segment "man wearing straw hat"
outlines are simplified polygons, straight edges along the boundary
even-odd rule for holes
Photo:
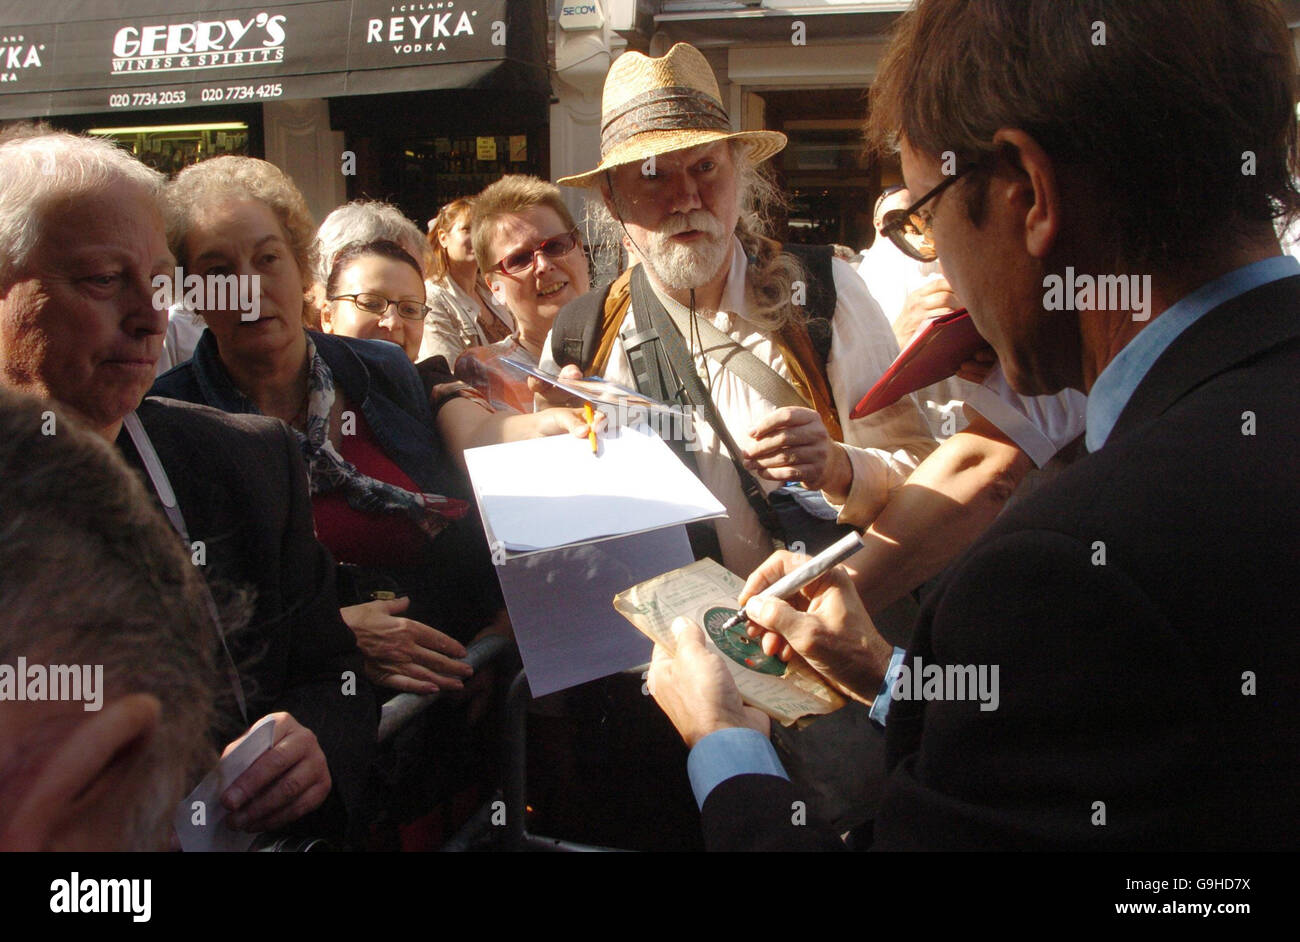
[[[643,379],[655,377],[653,343],[637,343],[665,333],[682,338],[737,449],[718,435],[697,398],[687,391],[703,451],[682,456],[728,509],[729,517],[716,525],[717,548],[691,534],[697,556],[712,554],[737,574],[753,572],[775,537],[812,553],[819,546],[795,528],[775,482],[802,482],[801,500],[822,493],[838,510],[838,522],[866,528],[867,549],[847,564],[870,611],[900,638],[912,615],[893,603],[936,574],[991,523],[1032,465],[1041,467],[1082,432],[1082,395],[1069,390],[1054,397],[1022,397],[1013,392],[999,373],[971,392],[964,412],[968,425],[938,447],[910,395],[880,413],[850,421],[850,406],[877,380],[899,350],[888,320],[849,266],[831,259],[828,247],[781,246],[761,234],[763,212],[780,197],[756,167],[785,147],[786,137],[772,130],[732,132],[707,60],[692,46],[679,43],[660,59],[628,52],[615,61],[606,80],[602,108],[602,159],[596,169],[557,182],[600,190],[599,210],[612,241],[622,240],[644,264],[644,278],[671,323],[649,324],[635,302],[633,273],[561,311],[544,351],[544,368],[568,364],[670,400],[689,371],[668,363],[669,383],[648,390]],[[746,364],[737,342],[763,362]],[[774,525],[765,502],[781,511]]]
[[[628,246],[637,263],[604,293],[592,292],[561,310],[543,351],[542,368],[572,365],[662,400],[688,404],[699,447],[679,452],[728,511],[728,518],[690,533],[696,557],[711,555],[736,573],[749,573],[767,558],[777,541],[814,551],[818,525],[794,503],[786,482],[802,483],[797,497],[865,508],[869,520],[937,444],[912,397],[865,419],[849,421],[849,410],[899,353],[889,323],[852,268],[823,250],[797,255],[764,235],[762,215],[780,196],[757,167],[785,147],[786,135],[767,130],[733,132],[709,64],[696,48],[679,43],[658,59],[630,51],[615,61],[604,84],[600,164],[592,170],[557,182],[598,190],[612,241]],[[881,738],[856,706],[803,731],[781,734],[791,769],[815,789],[814,808],[825,817],[852,827],[870,813],[875,785],[862,779],[860,765],[874,762]]]
[[[618,279],[606,295],[595,294],[562,310],[544,351],[543,367],[571,364],[649,393],[691,404],[702,449],[693,456],[702,480],[726,506],[730,517],[716,528],[718,556],[733,572],[748,573],[768,556],[775,540],[799,538],[772,517],[766,496],[784,482],[800,482],[810,492],[822,491],[833,504],[880,507],[936,444],[911,397],[865,420],[848,421],[848,411],[899,352],[887,321],[851,267],[825,253],[795,255],[763,234],[760,215],[778,196],[756,167],[786,146],[786,135],[771,130],[732,131],[711,68],[699,50],[680,42],[659,59],[629,51],[615,62],[606,78],[602,106],[601,162],[589,172],[559,179],[560,184],[598,189],[612,232],[640,262]],[[691,371],[704,382],[692,392]]]

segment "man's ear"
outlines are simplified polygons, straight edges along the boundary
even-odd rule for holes
[[[150,789],[150,770],[143,769],[161,712],[161,704],[153,695],[137,693],[116,698],[97,712],[85,712],[85,720],[72,727],[29,784],[0,835],[0,851],[81,850],[128,850],[117,845],[126,832],[123,826]]]
[[[1058,235],[1062,210],[1061,194],[1054,164],[1035,139],[1022,130],[1015,128],[1003,128],[996,132],[992,140],[997,145],[1014,149],[1025,178],[1012,185],[1023,189],[1024,193],[1014,194],[1024,206],[1024,235],[1027,252],[1034,258],[1043,259],[1051,252]]]
[[[504,286],[500,280],[500,276],[494,273],[490,273],[484,276],[487,284],[494,298],[498,304],[508,307]]]
[[[319,306],[322,333],[333,334],[333,319],[332,302],[322,300]]]

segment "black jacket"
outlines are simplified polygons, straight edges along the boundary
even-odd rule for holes
[[[250,722],[270,712],[286,711],[315,734],[329,765],[333,786],[330,801],[292,830],[342,835],[342,811],[355,808],[376,750],[378,710],[352,634],[339,615],[332,556],[315,538],[305,470],[296,441],[284,423],[264,417],[227,414],[202,406],[149,396],[136,410],[168,475],[192,541],[203,542],[203,574],[220,598],[233,588],[252,590],[255,605],[249,625],[228,635],[248,701]],[[227,708],[216,736],[221,747],[244,730],[232,698],[221,697]],[[119,448],[153,491],[125,429],[118,438]],[[344,672],[356,678],[346,694]]]
[[[398,345],[384,341],[356,339],[310,331],[309,335],[332,374],[337,386],[360,411],[385,453],[424,490],[464,500],[472,507],[466,517],[446,529],[417,558],[397,562],[381,571],[345,567],[341,586],[367,581],[411,598],[411,605],[403,614],[467,642],[490,622],[504,604],[468,480],[446,452],[438,435],[422,378]],[[202,403],[230,413],[251,413],[256,406],[238,390],[221,360],[214,335],[205,330],[191,359],[160,376],[152,392],[191,402]],[[367,601],[368,594],[343,599],[343,605]]]
[[[1142,380],[1104,446],[1004,515],[948,573],[920,616],[908,663],[1000,665],[1000,704],[984,713],[975,702],[894,701],[887,728],[889,778],[872,837],[878,849],[1168,849],[1295,848],[1300,839],[1300,593],[1295,585],[1300,548],[1300,333],[1300,276],[1256,288],[1206,314],[1171,345]],[[777,777],[748,775],[731,778],[712,791],[702,812],[711,849],[832,848],[843,845],[825,829],[791,825],[795,789]]]

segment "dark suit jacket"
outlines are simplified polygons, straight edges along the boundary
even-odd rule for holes
[[[887,727],[889,778],[874,830],[874,847],[884,849],[1176,849],[1291,848],[1300,843],[1300,598],[1296,583],[1300,534],[1300,276],[1252,290],[1206,314],[1167,349],[1139,385],[1103,448],[1080,461],[1042,491],[1009,510],[949,572],[920,615],[908,662],[1000,665],[1000,702],[996,711],[980,712],[976,702],[894,701]],[[712,792],[702,812],[711,849],[830,848],[842,846],[832,832],[791,825],[794,788],[777,777],[748,775],[729,779]]]
[[[286,711],[315,734],[328,762],[334,786],[329,804],[293,829],[342,836],[342,810],[355,807],[376,749],[378,710],[353,635],[339,615],[332,557],[315,538],[305,468],[295,439],[283,423],[263,417],[227,414],[202,406],[149,396],[137,410],[171,482],[192,541],[203,541],[207,559],[202,571],[219,598],[230,589],[250,589],[255,595],[254,609],[248,626],[227,635],[247,697],[250,722],[270,712]],[[215,733],[221,747],[244,730],[233,698],[223,696],[222,728]],[[125,457],[144,476],[143,465],[124,429],[117,442]],[[343,694],[345,670],[355,674],[355,695]]]

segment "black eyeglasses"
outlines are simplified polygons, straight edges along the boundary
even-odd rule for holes
[[[964,175],[981,165],[977,162],[969,164],[937,185],[908,208],[892,210],[884,214],[880,234],[888,238],[905,254],[911,258],[924,262],[934,261],[937,257],[932,237],[931,216],[928,212],[922,215],[919,211],[923,205],[935,198]]]
[[[533,267],[539,253],[551,259],[561,258],[573,251],[578,243],[578,232],[576,228],[565,233],[546,239],[533,249],[524,249],[511,253],[500,260],[491,270],[509,274],[519,274]]]
[[[423,319],[430,309],[428,305],[416,301],[391,299],[375,293],[358,293],[329,297],[329,301],[349,300],[360,310],[366,313],[382,317],[392,305],[396,306],[398,314],[403,318],[413,320]]]

